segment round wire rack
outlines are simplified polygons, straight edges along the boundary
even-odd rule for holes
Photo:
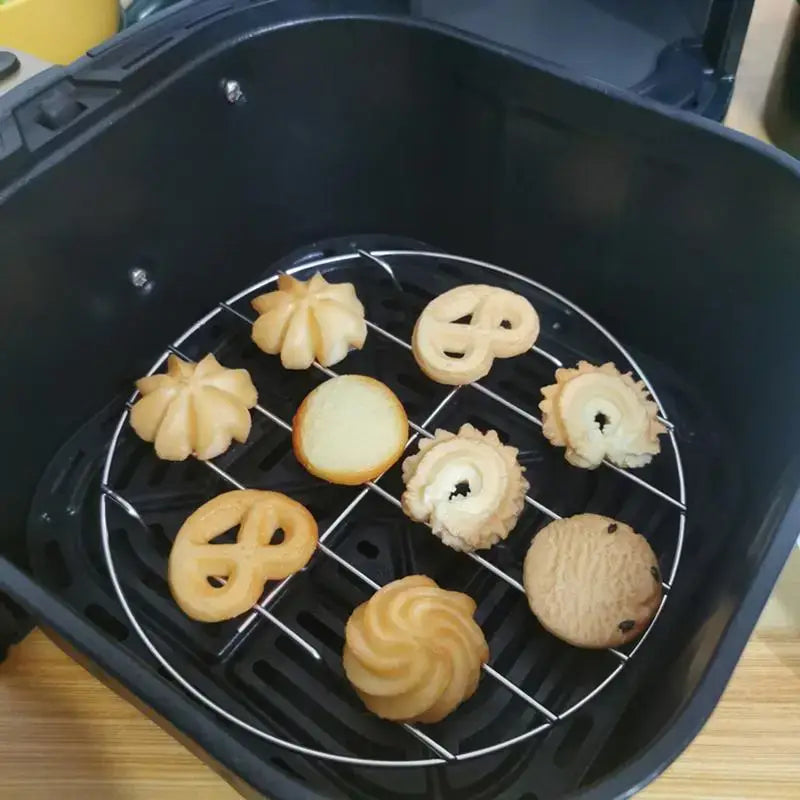
[[[432,269],[442,263],[486,270],[488,279],[499,275],[546,297],[583,319],[605,338],[638,378],[643,381],[657,405],[661,421],[665,424],[675,471],[676,496],[607,461],[603,468],[612,470],[650,494],[656,502],[669,504],[676,510],[677,522],[672,562],[665,574],[662,602],[649,626],[629,651],[609,650],[616,663],[606,676],[577,702],[562,710],[553,711],[488,663],[484,666],[485,680],[495,681],[520,702],[534,708],[542,722],[520,734],[485,747],[453,753],[435,739],[435,725],[427,732],[407,723],[402,727],[430,751],[429,758],[403,759],[371,759],[309,747],[246,721],[205,694],[164,655],[134,610],[115,561],[108,519],[109,503],[119,506],[136,524],[147,527],[138,509],[112,485],[111,478],[121,436],[137,393],[133,393],[114,430],[102,472],[99,510],[102,547],[113,587],[130,624],[159,665],[190,695],[231,723],[271,743],[303,755],[351,765],[371,767],[424,767],[475,758],[502,750],[545,732],[586,705],[616,678],[644,644],[662,612],[678,570],[686,523],[686,491],[681,457],[673,426],[669,421],[656,391],[630,352],[614,336],[581,308],[551,289],[523,275],[489,263],[442,252],[403,249],[357,250],[348,253],[306,260],[286,270],[288,274],[330,269],[360,260],[370,264],[390,280],[396,291],[404,291],[395,273],[410,261],[429,263]],[[243,620],[221,652],[236,645],[259,618],[267,620],[306,652],[307,658],[322,660],[318,651],[311,643],[272,611],[273,604],[288,590],[295,575],[269,587],[260,601]],[[326,543],[368,494],[375,494],[400,509],[400,501],[382,487],[380,478],[367,483],[320,536],[316,558],[330,559],[370,589],[377,590],[380,585]],[[254,321],[233,305],[276,283],[277,273],[253,284],[218,305],[173,341],[154,363],[148,375],[158,371],[171,353],[188,360],[180,347],[219,315],[232,315],[248,326]],[[470,388],[502,406],[507,414],[518,415],[532,425],[541,426],[541,420],[530,410],[522,407],[479,382],[452,388],[420,424],[409,422],[413,432],[407,447],[421,437],[432,437],[430,427],[457,393]],[[491,573],[511,591],[525,594],[521,583],[481,555],[452,553],[452,558],[469,558]],[[370,334],[386,338],[400,348],[410,349],[409,343],[368,319]],[[233,488],[248,488],[213,461],[200,462]],[[291,424],[259,404],[253,409],[290,435]],[[561,516],[539,500],[528,496],[525,501],[551,521]],[[544,358],[555,368],[562,366],[560,358],[536,345],[531,357]],[[337,373],[316,363],[314,367],[333,378]]]

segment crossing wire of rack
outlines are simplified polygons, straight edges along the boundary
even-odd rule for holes
[[[135,613],[116,568],[107,515],[109,502],[119,507],[139,526],[148,527],[136,507],[111,485],[112,468],[129,410],[139,393],[133,393],[113,432],[101,477],[100,524],[103,551],[114,590],[134,630],[163,669],[191,695],[230,722],[267,741],[297,753],[341,763],[373,767],[398,766],[423,767],[464,760],[496,752],[545,732],[598,695],[619,673],[642,646],[661,613],[678,571],[686,522],[686,494],[682,463],[675,432],[654,389],[630,353],[601,325],[571,301],[532,279],[492,264],[442,252],[419,250],[355,250],[347,253],[305,261],[287,270],[288,274],[331,268],[353,261],[364,261],[385,273],[397,291],[404,291],[391,262],[407,259],[468,265],[528,284],[584,319],[608,340],[647,387],[657,405],[660,419],[665,425],[675,461],[677,498],[629,471],[604,461],[604,465],[677,510],[677,532],[672,564],[663,583],[663,600],[648,628],[629,652],[609,649],[617,663],[608,676],[570,708],[557,712],[548,708],[488,663],[483,668],[485,679],[496,682],[520,702],[532,707],[543,722],[518,735],[482,748],[453,753],[431,735],[408,723],[402,727],[429,750],[432,756],[422,759],[373,759],[315,749],[277,735],[244,720],[215,702],[183,675],[158,648]],[[220,657],[239,646],[259,619],[266,620],[288,637],[312,659],[322,661],[318,649],[292,627],[286,624],[271,609],[297,576],[291,576],[270,587],[219,652]],[[319,537],[317,558],[329,559],[372,590],[378,590],[380,585],[326,543],[368,494],[375,494],[399,509],[402,503],[380,485],[381,477],[367,483]],[[233,304],[278,281],[275,273],[221,303],[172,342],[153,365],[149,375],[159,370],[171,353],[190,361],[180,346],[218,315],[230,315],[248,327],[255,321],[235,308]],[[431,425],[459,392],[477,391],[537,427],[542,421],[534,414],[477,382],[452,388],[420,424],[408,423],[414,432],[406,444],[407,450],[421,437],[432,437]],[[523,584],[477,553],[453,554],[453,558],[468,557],[514,591],[524,594]],[[411,350],[409,343],[367,319],[368,330],[401,348]],[[213,461],[200,462],[234,489],[248,488]],[[292,425],[268,409],[257,404],[253,410],[290,435]],[[525,502],[550,519],[561,519],[560,515],[535,498],[526,495]],[[558,357],[536,345],[531,356],[546,359],[555,368],[563,365]],[[331,378],[339,373],[315,363],[315,368]]]

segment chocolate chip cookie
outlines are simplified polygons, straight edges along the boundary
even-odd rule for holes
[[[619,646],[638,637],[653,617],[661,602],[662,587],[657,558],[646,539],[625,523],[599,515],[586,513],[555,521],[549,524],[536,535],[525,558],[523,580],[531,609],[541,624],[554,635],[577,647],[602,648]]]

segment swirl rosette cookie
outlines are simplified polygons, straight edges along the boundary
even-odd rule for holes
[[[137,435],[147,442],[154,442],[157,456],[163,460],[180,461],[193,454],[200,460],[211,459],[228,450],[233,439],[243,443],[249,435],[251,427],[250,409],[257,404],[257,392],[248,372],[243,369],[228,369],[221,365],[210,353],[197,363],[186,362],[174,355],[168,357],[166,373],[150,375],[137,381],[136,386],[142,396],[131,408],[130,422]]]
[[[474,619],[475,601],[465,594],[441,589],[432,579],[421,575],[413,575],[395,581],[383,587],[353,612],[346,625],[343,664],[347,677],[368,709],[382,718],[400,722],[434,723],[442,720],[463,702],[473,695],[478,685],[482,665],[488,661],[489,651],[484,635]]]
[[[555,372],[556,383],[541,389],[544,399],[538,404],[543,414],[543,434],[553,445],[566,448],[566,460],[578,468],[595,469],[606,459],[620,467],[631,468],[646,466],[660,450],[659,435],[667,431],[657,417],[657,407],[650,397],[644,383],[635,381],[630,373],[623,374],[611,363],[596,366],[582,360],[575,369],[561,368]]]
[[[357,297],[352,283],[331,284],[319,272],[308,281],[301,281],[284,273],[278,277],[278,290],[255,297],[251,304],[259,315],[252,328],[252,340],[263,351],[269,354],[280,354],[282,365],[288,369],[306,369],[316,360],[324,366],[331,366],[343,360],[351,347],[359,349],[363,346],[367,333],[363,306]]]
[[[407,515],[416,521],[427,523],[443,543],[456,550],[469,552],[490,547],[506,537],[516,524],[524,506],[524,498],[529,485],[523,476],[523,469],[517,459],[518,449],[501,443],[496,432],[492,430],[484,434],[469,423],[462,425],[457,435],[445,430],[437,430],[434,437],[420,441],[418,453],[407,458],[403,464],[403,477],[406,487],[402,497],[402,506]]]

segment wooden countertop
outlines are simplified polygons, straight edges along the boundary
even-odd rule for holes
[[[80,668],[37,631],[16,648],[0,669],[0,797],[10,800],[84,800],[96,798],[115,800],[234,800],[238,795],[214,773],[158,727]],[[704,731],[667,772],[639,796],[645,800],[795,800],[800,797],[800,551],[795,551],[723,698]],[[756,6],[727,123],[753,135],[764,137],[760,111],[772,66],[793,0],[756,0]]]

